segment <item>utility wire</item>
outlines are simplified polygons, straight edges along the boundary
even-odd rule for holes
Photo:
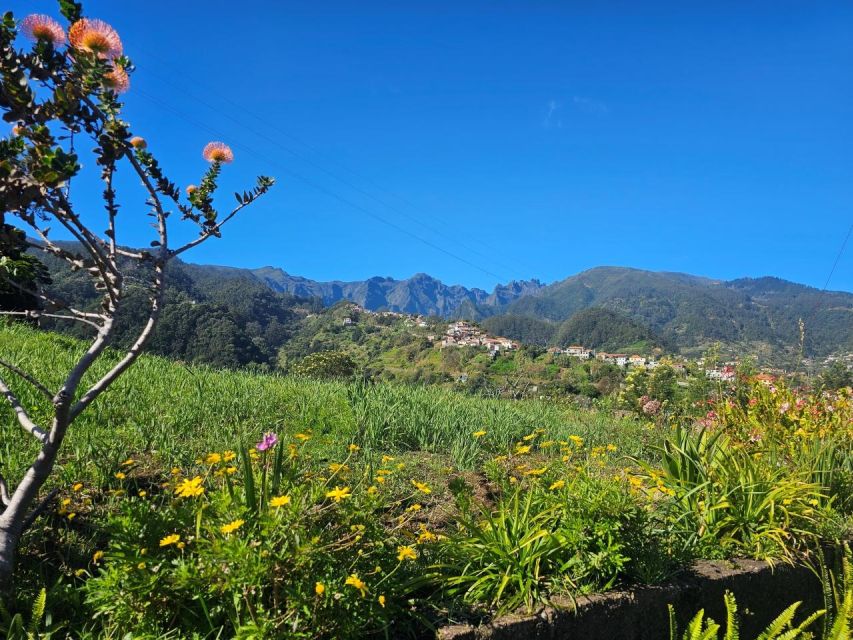
[[[277,166],[280,170],[319,191],[412,238],[454,259],[478,270],[500,281],[502,277],[493,272],[426,239],[374,212],[334,192],[322,185],[286,167],[278,160],[265,156],[246,144],[238,141],[232,145],[241,148],[265,163]],[[184,112],[139,89],[135,89],[135,93],[143,97],[161,108],[171,112],[191,124],[221,138],[226,135],[220,130],[194,119]]]
[[[853,232],[853,224],[852,222],[844,239],[823,287],[822,292],[826,292],[830,281],[837,267],[846,248],[848,242]]]
[[[518,275],[516,268],[502,263],[494,259],[494,254],[500,254],[499,250],[491,246],[474,236],[472,240],[489,251],[487,255],[454,237],[434,227],[353,183],[321,165],[309,157],[271,137],[266,131],[273,131],[305,147],[313,153],[337,165],[347,172],[373,185],[376,190],[389,195],[411,208],[427,213],[410,201],[380,186],[373,180],[322,153],[313,146],[284,130],[277,124],[269,122],[250,110],[234,101],[227,96],[219,96],[219,100],[229,103],[241,112],[257,120],[263,127],[263,131],[254,128],[201,97],[192,93],[183,85],[176,82],[153,67],[146,67],[146,73],[153,75],[193,100],[242,127],[262,139],[301,160],[364,196],[386,207],[395,213],[419,225],[434,234],[456,244],[467,251],[489,260],[509,274],[514,274],[521,279],[527,279]]]

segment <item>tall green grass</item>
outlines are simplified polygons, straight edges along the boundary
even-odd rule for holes
[[[446,456],[457,466],[470,469],[479,459],[504,451],[526,434],[541,428],[549,439],[559,440],[573,434],[582,436],[590,446],[613,442],[623,453],[643,457],[658,436],[633,420],[616,418],[609,412],[579,409],[567,403],[539,400],[515,401],[474,397],[439,388],[383,384],[327,382],[276,375],[213,369],[179,363],[152,356],[145,356],[87,410],[71,428],[58,469],[61,482],[106,476],[129,455],[146,454],[163,465],[187,465],[206,452],[253,441],[263,430],[288,434],[311,432],[313,447],[339,447],[341,443],[355,442],[368,453],[427,452]],[[52,389],[60,384],[64,373],[86,348],[84,342],[18,325],[0,326],[0,357],[24,367]],[[17,478],[32,458],[36,445],[20,430],[8,405],[0,405],[0,463],[10,477]],[[51,406],[24,382],[6,373],[6,378],[27,406],[36,406],[35,419],[47,421]],[[109,353],[87,376],[91,383],[120,356]],[[486,430],[486,437],[474,438],[473,431]]]

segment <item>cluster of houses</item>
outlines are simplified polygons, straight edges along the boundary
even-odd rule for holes
[[[497,354],[503,351],[511,351],[519,348],[519,344],[509,338],[489,336],[487,332],[465,321],[458,321],[450,324],[440,343],[441,348],[452,347],[485,347],[491,354]]]
[[[641,355],[631,355],[620,353],[610,353],[601,351],[597,352],[593,349],[587,348],[581,345],[570,345],[564,348],[554,347],[549,348],[548,352],[555,355],[565,355],[578,358],[583,360],[596,359],[604,362],[608,362],[623,367],[639,367],[648,369],[652,369],[658,366],[658,361]]]

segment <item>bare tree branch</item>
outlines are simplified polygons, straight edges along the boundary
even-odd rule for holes
[[[219,234],[220,229],[240,211],[251,203],[242,203],[234,209],[220,222],[209,229],[204,229],[199,237],[187,243],[181,247],[170,252],[170,257],[174,257],[200,244],[210,238]]]
[[[39,516],[44,512],[49,505],[51,501],[53,501],[59,493],[59,489],[55,488],[45,497],[27,517],[23,522],[22,529],[24,531],[28,530]]]
[[[52,399],[54,395],[50,390],[33,376],[27,373],[18,367],[1,359],[0,360],[0,366],[5,368],[14,373],[29,383],[37,389],[49,399]]]
[[[157,281],[156,293],[152,298],[151,309],[148,320],[134,343],[128,350],[125,356],[115,366],[87,391],[71,409],[69,415],[69,420],[72,421],[138,358],[149,339],[157,323],[161,311],[164,294],[164,289],[162,281],[163,275],[163,268],[159,266],[155,269]]]
[[[8,488],[7,484],[4,477],[0,473],[0,502],[4,508],[9,505],[10,499]]]
[[[51,307],[55,308],[64,309],[78,318],[87,318],[96,320],[105,318],[101,314],[81,311],[58,299],[50,297],[42,293],[27,288],[9,278],[3,277],[3,282],[10,285],[25,294],[37,299]]]
[[[3,395],[11,405],[22,428],[33,436],[38,440],[43,443],[47,441],[47,434],[33,422],[26,410],[23,407],[17,397],[10,389],[2,378],[0,378],[0,395]]]
[[[44,318],[48,318],[72,321],[80,322],[89,325],[97,330],[101,330],[101,325],[85,318],[73,315],[50,313],[43,312],[38,310],[29,310],[25,311],[0,311],[0,315],[19,316],[35,319]]]

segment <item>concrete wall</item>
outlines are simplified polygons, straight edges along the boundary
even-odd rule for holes
[[[578,599],[576,612],[569,601],[544,610],[535,615],[502,617],[484,626],[453,625],[441,629],[437,636],[442,640],[574,640],[669,640],[668,604],[673,604],[678,614],[680,631],[684,629],[686,621],[702,608],[717,622],[725,625],[725,611],[722,595],[728,590],[736,594],[743,638],[753,638],[788,605],[796,601],[803,601],[800,611],[803,616],[823,607],[820,583],[810,569],[777,564],[773,567],[759,561],[740,560],[729,562],[701,562],[672,582],[657,587],[641,587],[625,592],[614,592]]]

